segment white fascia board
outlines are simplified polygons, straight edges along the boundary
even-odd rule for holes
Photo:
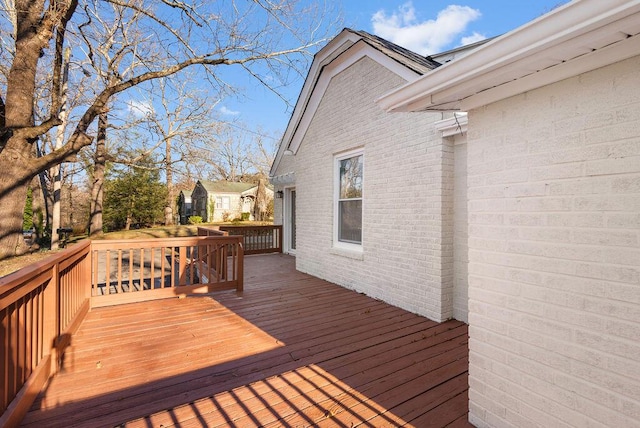
[[[352,47],[347,54],[339,57],[325,67],[318,81],[308,102],[304,113],[300,119],[297,128],[289,141],[288,148],[296,154],[319,105],[332,78],[340,73],[363,58],[368,57],[387,68],[407,81],[415,79],[420,75],[397,62],[364,42],[359,42]]]
[[[316,54],[310,68],[288,124],[280,143],[269,174],[273,175],[276,171],[284,152],[289,149],[289,142],[292,135],[295,131],[300,118],[304,113],[309,98],[312,94],[317,80],[324,66],[345,51],[361,38],[359,36],[347,30],[343,30],[340,34],[333,39]]]
[[[462,108],[459,101],[474,94],[506,82],[495,81],[494,75],[530,62],[531,57],[537,56],[544,58],[544,52],[565,43],[577,50],[573,56],[580,55],[580,37],[588,45],[589,40],[598,29],[613,23],[636,18],[628,18],[640,11],[640,0],[576,0],[482,46],[463,57],[446,64],[428,73],[422,77],[380,98],[378,102],[385,111],[414,111],[430,109],[457,109]],[[487,85],[478,87],[478,80],[486,80]],[[446,92],[450,93],[448,97],[441,96]],[[615,31],[614,25],[607,31]]]
[[[462,100],[459,104],[460,108],[467,111],[482,106],[525,92],[597,69],[616,62],[640,55],[640,35],[625,40],[561,64],[487,90],[480,92]]]
[[[337,51],[327,52],[323,57],[313,64],[309,76],[315,77],[306,81],[280,145],[269,175],[275,174],[281,159],[287,149],[296,154],[326,90],[332,78],[364,57],[368,57],[393,72],[406,81],[411,81],[421,77],[419,73],[405,66],[376,49],[352,33],[348,34],[357,38],[356,42],[350,44],[344,49],[345,44],[337,45],[341,48]],[[349,41],[353,42],[353,37]]]

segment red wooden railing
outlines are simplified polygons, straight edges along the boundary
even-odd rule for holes
[[[42,261],[0,279],[0,427],[18,425],[47,380],[57,372],[72,337],[89,310],[93,307],[133,302],[227,289],[243,290],[243,249],[241,236],[201,236],[203,237],[110,241],[83,241]]]
[[[214,228],[206,227],[198,227],[198,233],[207,236],[217,235],[225,233],[231,236],[243,236],[244,252],[247,255],[254,254],[277,253],[282,253],[282,225],[244,226],[232,226],[222,225]]]
[[[183,238],[110,241],[94,241],[92,245],[92,307],[142,301],[188,294],[233,289],[242,292],[243,280],[243,255],[242,238],[235,236],[200,236]]]
[[[71,335],[76,331],[90,307],[90,242],[85,241],[44,260],[0,279],[0,379],[0,404],[2,412],[0,426],[14,426],[18,424],[45,383],[56,372],[66,347],[70,345]]]

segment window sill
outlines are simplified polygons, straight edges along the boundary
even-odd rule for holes
[[[364,260],[364,254],[362,249],[351,249],[336,247],[330,249],[330,254],[336,255],[348,258],[355,260]]]

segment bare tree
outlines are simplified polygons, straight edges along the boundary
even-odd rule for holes
[[[101,234],[103,230],[103,207],[106,165],[107,159],[107,139],[108,117],[107,113],[103,111],[99,116],[97,136],[90,178],[91,187],[90,208],[88,226],[88,230],[89,236],[95,237]]]
[[[311,48],[323,40],[320,32],[327,28],[318,24],[321,13],[300,9],[294,1],[253,0],[244,2],[206,1],[193,5],[175,0],[148,2],[141,0],[31,0],[15,0],[15,28],[10,32],[13,36],[11,63],[0,99],[0,168],[3,172],[3,179],[0,183],[0,205],[5,210],[0,218],[0,259],[24,252],[25,248],[21,233],[22,211],[29,181],[37,174],[72,157],[92,142],[92,124],[116,95],[147,82],[176,74],[189,67],[200,65],[203,69],[202,79],[218,87],[230,89],[216,70],[225,66],[236,66],[277,93],[279,84],[267,84],[266,73],[284,85],[291,70],[305,70]],[[66,41],[76,53],[80,48],[95,70],[112,70],[100,62],[106,61],[118,66],[97,84],[82,113],[73,123],[69,123],[70,134],[61,147],[37,158],[34,147],[38,138],[60,124],[63,52]],[[48,88],[50,99],[48,113],[43,120],[35,120],[34,109],[38,74],[42,67],[49,67],[53,72]],[[130,39],[131,34],[117,31],[106,52],[101,44],[103,38],[92,32],[91,24],[97,20],[116,26],[134,21],[139,38]]]
[[[174,216],[176,200],[176,194],[174,186],[174,171],[184,165],[194,154],[195,148],[203,141],[207,140],[221,128],[221,123],[214,118],[214,108],[217,101],[212,101],[201,91],[190,89],[190,86],[194,86],[193,75],[189,74],[181,82],[170,82],[166,79],[160,79],[155,84],[153,108],[139,112],[144,118],[140,126],[147,129],[151,143],[144,153],[159,151],[161,162],[160,166],[164,171],[167,193],[167,198],[165,206],[165,225],[174,224]]]

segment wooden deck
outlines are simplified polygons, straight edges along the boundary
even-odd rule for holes
[[[467,325],[454,321],[439,324],[346,289],[295,271],[293,257],[281,255],[248,256],[245,260],[245,292],[240,296],[231,290],[203,296],[138,303],[96,309],[90,312],[67,351],[63,372],[55,377],[37,399],[22,425],[37,427],[101,426],[162,427],[254,427],[323,427],[470,426],[467,422],[467,372],[468,364]]]

